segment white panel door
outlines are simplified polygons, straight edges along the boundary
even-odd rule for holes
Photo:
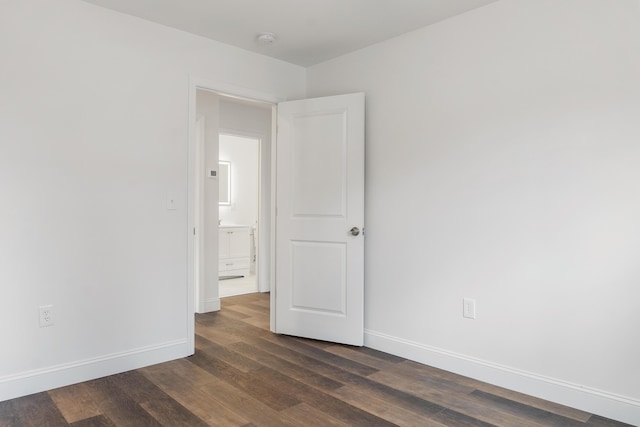
[[[275,319],[271,329],[278,333],[361,346],[363,342],[364,268],[364,93],[353,94],[278,103],[278,115],[276,193],[276,250]]]

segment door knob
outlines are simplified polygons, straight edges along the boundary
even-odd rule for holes
[[[358,236],[360,233],[360,229],[357,227],[352,227],[350,230],[350,234],[354,236]]]

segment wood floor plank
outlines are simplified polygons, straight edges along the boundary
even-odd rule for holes
[[[140,369],[140,372],[149,378],[153,377],[152,381],[156,384],[171,384],[181,388],[194,388],[217,380],[216,378],[189,362],[188,358],[184,358],[161,364],[154,365]]]
[[[18,412],[16,410],[14,404],[14,400],[9,400],[0,402],[0,427],[18,427],[22,425],[19,422]]]
[[[218,323],[221,319],[226,318],[231,318],[237,320],[245,319],[252,316],[237,311],[229,310],[224,310],[224,316],[220,316],[221,312],[206,313],[200,314],[196,314],[196,324],[204,326],[212,326]]]
[[[75,427],[116,427],[116,425],[107,417],[103,415],[96,416],[80,420],[70,424],[70,426]]]
[[[281,358],[274,354],[266,352],[258,348],[247,343],[246,342],[233,344],[230,348],[237,352],[253,359],[262,365],[285,373],[289,376],[310,386],[323,390],[332,390],[340,387],[344,384],[319,374],[314,371],[290,362]]]
[[[302,425],[306,427],[325,427],[329,426],[336,427],[350,427],[350,425],[334,418],[325,412],[319,410],[303,402],[281,412],[282,413],[298,421]]]
[[[208,393],[202,392],[208,388],[219,388],[220,381],[202,369],[183,359],[183,365],[177,366],[173,369],[162,370],[145,368],[144,375],[156,384],[164,391],[182,405],[211,426],[223,427],[228,426],[243,426],[249,424],[249,420],[242,415],[244,408],[233,409],[233,405],[228,405],[212,398]],[[252,404],[248,398],[246,404]]]
[[[212,355],[195,353],[195,355],[190,357],[189,361],[200,367],[221,380],[233,385],[249,395],[276,410],[282,410],[300,403],[298,399],[290,395],[284,390],[280,390],[273,386],[254,376],[248,375]]]
[[[445,379],[464,385],[472,389],[476,389],[483,384],[485,384],[480,381],[437,368],[426,365],[410,360],[405,360],[394,367],[393,371],[401,375],[403,371],[409,375],[428,377],[433,377]]]
[[[77,421],[93,418],[103,414],[96,402],[91,399],[89,387],[86,383],[81,383],[48,391],[48,393],[57,406],[68,423],[73,423]]]
[[[236,296],[226,297],[223,299],[225,308],[234,305],[242,305],[259,301],[269,301],[270,295],[269,293],[249,293]]]
[[[595,415],[592,415],[586,423],[586,427],[634,427],[633,425],[615,421]]]
[[[589,413],[576,409],[521,393],[506,389],[487,383],[481,383],[477,385],[477,389],[489,393],[527,405],[546,411],[581,422],[587,422],[591,416]]]
[[[260,400],[255,398],[234,386],[223,381],[208,384],[199,388],[200,392],[211,400],[217,402],[241,412],[243,417],[250,421],[249,423],[262,427],[300,427],[300,421],[289,416],[283,411],[277,411],[265,404]]]
[[[376,357],[363,351],[359,348],[355,348],[339,345],[332,345],[325,348],[325,351],[357,362],[371,367],[377,370],[386,370],[392,368],[396,363]]]
[[[262,365],[256,362],[250,358],[236,352],[232,351],[230,345],[219,345],[218,343],[208,340],[200,335],[196,335],[196,343],[197,347],[208,352],[211,352],[215,354],[216,358],[245,373],[249,372],[256,369],[259,369]]]
[[[97,403],[104,415],[117,425],[134,425],[142,427],[150,426],[151,427],[161,426],[161,424],[136,402],[131,398],[117,385],[117,381],[112,377],[106,377],[88,382],[90,395],[92,400]]]
[[[50,427],[67,426],[68,424],[53,400],[46,392],[41,392],[13,400],[13,411],[17,414],[18,422],[17,424],[24,427],[41,427],[45,426]]]
[[[261,298],[256,300],[252,303],[269,309],[270,309],[270,298]]]
[[[247,315],[249,317],[260,317],[265,314],[261,310],[256,308],[250,307],[247,305],[233,305],[228,307],[228,310],[239,313]]]
[[[268,332],[270,327],[269,320],[265,318],[252,317],[248,317],[250,318],[243,319],[242,321],[247,324],[254,326],[261,329]]]
[[[323,350],[329,347],[337,345],[336,344],[336,343],[318,340],[314,340],[305,338],[297,337],[289,337],[295,340],[306,344]]]
[[[283,336],[277,336],[274,342],[285,343],[287,347],[300,353],[340,368],[346,371],[362,376],[367,376],[379,371],[376,369],[358,362],[323,350],[298,340],[291,340]]]
[[[229,336],[244,339],[248,336],[259,337],[267,337],[268,339],[272,339],[271,335],[268,331],[268,328],[265,328],[259,325],[254,325],[251,323],[252,317],[248,317],[240,319],[236,319],[233,315],[230,316],[231,310],[211,314],[218,318],[214,326],[216,330]]]
[[[207,328],[201,328],[198,335],[203,337],[213,342],[215,342],[221,345],[229,345],[238,342],[242,342],[242,337],[237,334],[231,334],[221,328],[213,327]],[[196,349],[198,344],[196,341]]]
[[[248,336],[245,340],[248,344],[267,353],[280,358],[302,368],[312,370],[320,375],[334,380],[344,384],[355,382],[358,383],[361,377],[357,375],[325,362],[292,349],[285,345],[268,340]]]
[[[436,397],[452,393],[461,394],[468,394],[476,390],[461,384],[437,377],[426,377],[419,375],[410,376],[398,375],[396,370],[391,369],[372,374],[369,378],[382,383],[387,384],[402,390],[413,390],[416,383],[421,386],[421,396]]]
[[[460,418],[462,424],[468,417],[485,423],[503,426],[534,427],[543,427],[544,425],[513,414],[498,407],[484,404],[471,397],[473,391],[465,385],[459,385],[459,390],[455,387],[439,387],[437,382],[442,380],[437,378],[432,382],[423,380],[418,376],[416,380],[380,373],[372,376],[394,388],[402,391],[410,395],[425,399],[447,409],[448,417],[452,419]]]
[[[469,389],[475,389],[484,391],[495,395],[500,396],[566,417],[582,422],[586,422],[589,418],[590,414],[579,410],[513,391],[476,380],[453,373],[412,361],[407,360],[388,369],[388,372],[394,375],[403,376],[409,378],[425,380],[437,378],[440,378],[449,382],[465,386]]]
[[[328,414],[337,419],[355,427],[359,426],[363,427],[376,426],[394,427],[394,424],[383,419],[371,413],[362,410],[348,403],[323,392],[315,390],[307,385],[296,381],[277,371],[267,368],[263,368],[260,372],[256,372],[256,375],[280,389],[285,389],[294,395],[303,402],[319,410]]]
[[[359,352],[364,353],[377,358],[391,362],[395,364],[407,361],[407,359],[394,355],[370,348],[366,347],[361,347],[357,349]]]
[[[250,302],[245,304],[242,306],[249,308],[254,311],[260,312],[261,314],[266,316],[260,316],[263,317],[268,316],[270,312],[270,310],[269,306],[267,306],[260,304],[256,302]]]
[[[141,373],[137,371],[131,371],[113,376],[114,381],[118,383],[119,388],[136,402],[160,423],[164,425],[191,427],[207,427],[206,423],[168,395]]]
[[[489,423],[460,413],[455,411],[445,410],[436,415],[435,418],[439,421],[448,426],[465,427],[492,427],[505,426],[522,427],[522,425],[517,423],[506,423],[498,422],[498,424]]]
[[[345,386],[332,392],[332,395],[341,399],[359,408],[391,422],[399,426],[445,427],[445,425],[427,417],[419,415],[413,412],[406,410],[383,399],[376,397],[362,388],[351,386]]]
[[[540,423],[545,426],[554,427],[579,427],[584,425],[584,423],[568,418],[524,404],[506,398],[477,390],[470,394],[478,399],[484,404],[490,403],[490,406],[498,408],[502,411],[530,420]]]

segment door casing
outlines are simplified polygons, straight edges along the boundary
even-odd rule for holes
[[[187,323],[189,346],[193,354],[195,350],[195,320],[192,314],[202,309],[204,305],[204,286],[200,286],[196,290],[196,276],[200,273],[195,269],[202,268],[203,263],[197,261],[196,241],[201,238],[202,226],[197,227],[197,208],[204,202],[196,191],[196,180],[204,180],[204,176],[196,176],[198,170],[197,165],[199,160],[198,156],[196,120],[197,116],[197,107],[196,102],[198,90],[210,91],[223,96],[270,104],[272,106],[271,145],[271,176],[267,178],[271,181],[271,223],[264,225],[271,228],[269,249],[269,253],[262,254],[263,265],[270,265],[270,281],[273,287],[275,274],[274,257],[275,246],[273,241],[275,226],[275,178],[276,113],[277,103],[283,100],[275,95],[231,85],[227,83],[203,79],[195,77],[190,77],[189,82],[188,139],[188,183],[187,196],[188,238],[187,263],[188,267],[187,278],[187,307],[188,319]],[[275,292],[271,292],[271,297],[273,305]],[[198,293],[198,307],[196,307],[196,293]],[[271,321],[273,324],[274,316],[272,311]]]

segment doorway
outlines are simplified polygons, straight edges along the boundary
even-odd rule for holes
[[[227,131],[219,134],[219,283],[219,298],[258,292],[259,248],[260,234],[259,224],[260,156],[261,138],[257,136],[241,135],[233,131]]]
[[[194,162],[190,167],[193,172],[190,192],[193,202],[193,230],[194,240],[192,256],[195,312],[202,313],[220,310],[219,276],[233,276],[237,274],[254,280],[252,291],[267,292],[271,290],[271,229],[272,225],[271,186],[271,155],[274,127],[275,101],[259,101],[260,97],[241,98],[216,91],[213,85],[201,85],[196,83],[192,88],[191,118],[193,124],[191,142]],[[242,196],[235,193],[239,184],[245,181],[246,173],[239,174],[241,161],[224,159],[228,155],[220,153],[221,141],[237,138],[251,139],[258,147],[255,155],[253,175],[257,178],[250,178],[257,195],[253,198],[254,212],[252,216],[242,216],[240,203]],[[234,232],[235,239],[221,239],[221,226]],[[231,258],[244,263],[227,266]],[[244,226],[245,230],[230,230],[232,226]],[[239,252],[238,241],[245,241],[240,245],[247,249]],[[221,189],[219,184],[224,184],[228,198]],[[229,171],[227,180],[220,174]],[[220,254],[225,258],[225,266],[221,263]],[[221,142],[225,153],[225,142]]]
[[[259,291],[269,291],[275,280],[275,255],[278,250],[278,300],[274,291],[270,296],[270,328],[272,332],[358,345],[363,342],[364,274],[363,232],[364,197],[364,93],[358,93],[278,103],[278,99],[261,102],[249,93],[249,99],[219,94],[213,87],[192,82],[190,97],[190,124],[189,168],[190,172],[189,195],[189,226],[193,225],[193,245],[189,245],[188,263],[199,268],[189,271],[188,290],[197,290],[198,298],[189,300],[189,304],[197,303],[197,313],[220,310],[218,282],[219,200],[219,133],[222,116],[221,102],[229,101],[236,108],[244,106],[261,106],[270,114],[269,141],[263,141],[260,158],[261,178],[259,227],[261,231],[258,253],[266,260],[257,265]],[[204,138],[196,138],[200,99],[197,92],[212,100],[209,118],[204,117]],[[337,219],[341,221],[331,221],[331,232],[324,233],[325,227],[316,227],[317,220]],[[278,119],[279,138],[277,151],[275,137],[276,104],[279,112]],[[313,236],[297,237],[293,231],[314,231]],[[301,227],[279,221],[305,220]],[[309,326],[304,330],[287,329],[302,324]],[[204,149],[197,148],[197,140],[204,140]],[[194,323],[192,319],[187,327],[194,332]],[[287,185],[295,185],[294,191],[288,191]],[[268,277],[266,290],[262,277]],[[322,166],[332,166],[328,173]],[[198,192],[196,182],[203,183]],[[276,215],[276,204],[281,215]],[[276,181],[278,186],[276,202]]]

